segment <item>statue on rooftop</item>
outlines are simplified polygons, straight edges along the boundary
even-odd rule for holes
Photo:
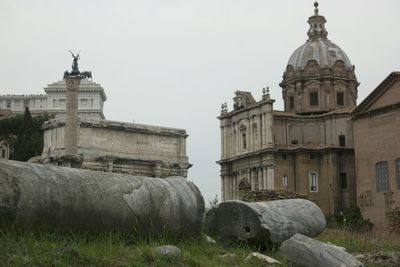
[[[76,73],[77,74],[79,73],[78,64],[78,60],[80,59],[79,55],[80,51],[77,55],[78,56],[73,55],[75,54],[69,50],[68,50],[71,54],[74,59],[73,60],[72,69],[72,73]]]
[[[80,58],[79,54],[80,52],[75,56],[73,52],[69,50],[68,50],[71,54],[73,58],[72,70],[71,72],[65,71],[64,74],[63,78],[65,79],[71,76],[80,76],[83,78],[92,78],[92,75],[90,71],[86,71],[80,72],[78,66],[78,61]]]

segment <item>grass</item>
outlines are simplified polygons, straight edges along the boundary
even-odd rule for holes
[[[255,251],[245,245],[225,246],[221,243],[213,244],[208,243],[203,239],[184,238],[176,239],[166,237],[152,238],[135,238],[129,235],[116,232],[104,232],[96,235],[85,233],[62,233],[45,230],[30,230],[19,227],[3,227],[0,231],[0,266],[7,266],[208,266],[265,266],[261,263],[253,263],[245,264],[244,260],[250,252]],[[327,229],[317,238],[322,241],[331,242],[339,246],[344,246],[350,252],[400,251],[400,239],[391,235],[374,232],[359,234],[343,230]],[[159,245],[177,245],[181,250],[181,257],[165,258],[154,253],[153,249]],[[281,258],[276,251],[268,252],[259,251],[280,261],[283,266],[289,266],[285,259]],[[237,255],[236,259],[224,259],[219,256],[232,252]]]
[[[61,233],[45,230],[33,231],[16,227],[0,229],[0,266],[7,266],[240,266],[265,266],[260,263],[243,264],[244,259],[252,250],[244,245],[238,245],[231,247],[226,247],[222,244],[211,244],[202,239],[184,238],[177,240],[165,237],[135,239],[128,235],[115,232],[101,233],[96,235],[84,233]],[[181,251],[181,257],[165,258],[154,253],[153,248],[166,244],[178,246]],[[224,259],[219,256],[232,252],[237,255],[237,259]]]
[[[323,233],[316,238],[319,240],[325,242],[330,242],[336,245],[340,246],[345,247],[348,252],[353,253],[358,253],[356,252],[364,253],[384,251],[400,251],[400,236],[396,235],[383,231],[368,231],[359,233],[347,230],[341,229],[326,229]]]

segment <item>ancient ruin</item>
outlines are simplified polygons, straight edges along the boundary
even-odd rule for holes
[[[267,202],[255,202],[249,203],[237,200],[227,201],[221,203],[206,213],[205,226],[205,230],[206,234],[213,236],[224,242],[245,242],[251,245],[258,246],[262,246],[272,242],[279,244],[288,239],[295,234],[302,234],[310,237],[314,237],[322,232],[326,225],[325,218],[320,208],[315,204],[307,200],[299,199],[290,199],[286,200],[279,200]]]
[[[132,232],[141,235],[170,233],[175,235],[186,234],[201,234],[204,211],[204,200],[198,188],[186,179],[182,177],[171,177],[163,179],[69,168],[47,165],[4,160],[0,158],[0,219],[31,226],[42,227],[46,226],[58,229],[69,229],[81,231],[93,231],[116,230]]]

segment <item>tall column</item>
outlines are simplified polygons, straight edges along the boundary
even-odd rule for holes
[[[267,179],[268,189],[273,190],[275,189],[274,171],[274,167],[273,166],[269,166],[267,169]]]
[[[268,188],[267,177],[267,172],[266,167],[263,167],[262,169],[263,175],[263,179],[264,189],[270,189]]]
[[[258,178],[258,190],[262,190],[263,188],[263,181],[262,176],[259,175]]]
[[[64,139],[65,137],[65,155],[72,156],[78,156],[78,91],[80,82],[83,77],[77,76],[71,76],[66,78],[67,91],[66,102],[66,121]]]

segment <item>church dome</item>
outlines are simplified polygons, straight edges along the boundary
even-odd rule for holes
[[[314,14],[307,20],[310,27],[307,33],[308,39],[305,44],[296,49],[290,57],[283,75],[281,84],[285,111],[289,111],[304,115],[315,114],[321,114],[329,112],[333,110],[354,107],[356,104],[358,83],[355,74],[355,69],[345,52],[338,46],[332,42],[327,38],[328,33],[325,27],[326,20],[324,16],[319,15],[318,2],[314,2]]]
[[[344,51],[338,46],[332,42],[327,39],[319,38],[315,40],[309,40],[304,44],[297,49],[295,51],[291,56],[287,64],[288,66],[292,66],[294,70],[304,70],[308,61],[314,60],[318,63],[321,68],[333,67],[337,60],[341,60],[344,64],[345,68],[352,68],[352,65],[348,57]]]
[[[299,47],[291,56],[287,64],[288,68],[290,66],[295,70],[304,70],[308,62],[314,60],[317,62],[320,68],[332,68],[337,61],[342,61],[346,69],[350,69],[353,67],[345,52],[338,46],[332,42],[327,37],[328,33],[325,27],[326,19],[318,14],[318,4],[316,1],[315,6],[314,15],[309,18],[308,22],[310,26],[308,33],[309,38],[306,43]]]

